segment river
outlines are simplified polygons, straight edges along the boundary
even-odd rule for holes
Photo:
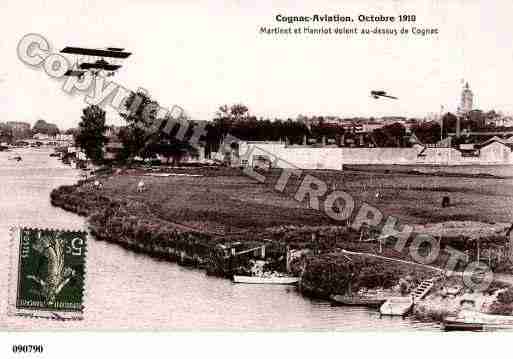
[[[0,153],[0,193],[2,201],[0,207],[0,261],[0,329],[27,330],[58,330],[79,329],[102,330],[136,329],[141,330],[366,330],[378,331],[417,330],[439,330],[435,324],[419,322],[408,318],[379,318],[378,312],[362,308],[336,307],[325,301],[311,300],[300,295],[293,287],[234,284],[227,280],[207,276],[201,271],[181,267],[175,264],[156,260],[144,255],[130,252],[116,245],[91,239],[88,244],[85,307],[84,319],[80,321],[61,322],[48,320],[7,316],[7,298],[9,274],[9,227],[13,225],[37,227],[76,229],[86,228],[85,219],[76,215],[51,206],[49,196],[51,190],[60,185],[74,183],[79,177],[79,172],[63,164],[57,159],[49,156],[50,150],[27,149]],[[8,159],[19,153],[24,160],[19,162]]]

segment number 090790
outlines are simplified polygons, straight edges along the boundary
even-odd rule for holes
[[[44,348],[43,345],[23,345],[17,344],[19,345],[13,345],[12,348],[13,353],[43,353]]]

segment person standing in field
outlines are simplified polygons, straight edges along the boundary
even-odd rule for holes
[[[145,184],[143,180],[140,180],[137,187],[137,192],[140,193],[145,191]]]

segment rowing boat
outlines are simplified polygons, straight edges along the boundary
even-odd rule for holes
[[[374,297],[354,295],[331,295],[330,298],[333,303],[338,305],[355,306],[364,306],[373,308],[377,308],[381,306],[386,300],[385,298]]]
[[[293,285],[299,283],[299,277],[281,276],[252,276],[234,275],[232,280],[236,283],[255,284],[272,284],[289,285]]]
[[[380,308],[380,312],[382,315],[397,316],[404,316],[410,311],[413,306],[413,302],[412,298],[408,297],[391,297],[384,302]]]

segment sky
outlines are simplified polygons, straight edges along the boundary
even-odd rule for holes
[[[64,129],[77,126],[82,109],[86,106],[83,94],[67,95],[61,89],[64,79],[52,79],[42,69],[28,66],[19,60],[16,52],[17,44],[25,34],[36,33],[46,37],[55,53],[66,46],[102,48],[121,47],[133,53],[113,80],[129,89],[145,88],[162,106],[180,105],[193,119],[206,120],[212,119],[218,107],[224,104],[243,103],[258,117],[295,118],[299,115],[366,116],[400,116],[423,117],[430,113],[456,110],[464,79],[475,93],[474,107],[486,110],[494,109],[513,114],[513,101],[510,96],[513,50],[511,45],[513,4],[510,0],[493,2],[468,0],[396,1],[369,0],[349,1],[208,1],[120,0],[32,1],[2,0],[1,15],[0,121],[24,121],[33,123],[40,117]],[[260,27],[291,26],[274,20],[277,14],[296,16],[317,14],[366,15],[382,15],[416,14],[417,23],[391,25],[424,28],[439,28],[439,35],[398,37],[382,35],[348,37],[344,35],[316,35],[280,36],[259,34]],[[374,100],[369,94],[372,89],[385,90],[400,100]],[[334,23],[340,27],[391,27],[385,23]],[[108,124],[123,124],[116,112],[108,110]],[[319,27],[319,22],[300,25]]]

